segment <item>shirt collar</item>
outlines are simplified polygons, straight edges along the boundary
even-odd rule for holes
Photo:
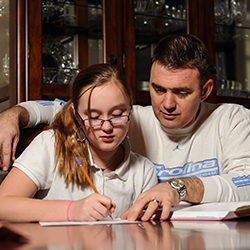
[[[123,161],[116,170],[105,175],[108,176],[111,178],[115,175],[117,175],[121,180],[126,181],[128,178],[128,172],[129,168],[130,156],[131,148],[129,140],[126,137],[121,144],[124,150],[124,154],[125,156]],[[92,155],[90,150],[88,141],[86,140],[85,144],[86,143],[89,155],[90,165],[96,169],[98,171],[102,171],[100,167],[94,163]]]

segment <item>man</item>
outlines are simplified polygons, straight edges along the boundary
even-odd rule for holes
[[[209,71],[209,62],[207,50],[202,42],[192,35],[171,35],[162,39],[155,48],[151,59],[150,90],[152,105],[147,107],[134,106],[129,131],[133,151],[137,152],[149,158],[156,166],[160,183],[151,189],[141,194],[131,208],[123,214],[122,218],[133,220],[137,219],[146,207],[146,211],[140,219],[147,221],[153,216],[158,207],[162,207],[161,220],[168,219],[171,207],[177,206],[181,200],[193,203],[208,202],[239,201],[250,200],[250,194],[250,111],[241,106],[233,104],[211,104],[203,102],[211,93],[213,86],[213,81],[208,79]],[[60,108],[61,103],[57,100],[50,105],[46,102],[42,105],[41,100],[40,104],[35,102],[21,104],[27,109],[22,116],[22,123],[33,125],[42,121],[51,121],[54,115]],[[15,114],[13,119],[8,122],[13,130],[12,137],[17,134],[17,122],[19,116]],[[0,133],[0,142],[4,149],[2,137]],[[1,117],[10,115],[10,110]],[[26,118],[29,110],[30,119]]]

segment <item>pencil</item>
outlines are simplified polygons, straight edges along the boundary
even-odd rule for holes
[[[95,192],[95,193],[99,193],[93,183],[88,174],[82,165],[81,160],[77,157],[75,157],[75,160],[78,165],[79,167],[80,165],[80,167],[88,181],[91,186]],[[111,214],[110,213],[109,215],[111,218],[112,220],[113,218]]]

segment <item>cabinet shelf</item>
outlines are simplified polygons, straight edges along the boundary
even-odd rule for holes
[[[43,28],[44,32],[51,34],[53,34],[56,36],[70,36],[78,34],[87,34],[92,36],[93,37],[99,37],[102,32],[102,23],[100,22],[95,22],[90,25],[86,25],[85,27],[73,26],[65,25],[53,24],[55,25],[50,25],[46,23],[43,24]]]

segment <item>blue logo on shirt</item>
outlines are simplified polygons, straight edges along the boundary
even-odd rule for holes
[[[183,166],[170,168],[166,168],[164,165],[160,164],[153,164],[156,166],[159,183],[160,182],[173,178],[188,177],[194,176],[199,177],[204,177],[208,176],[217,175],[219,174],[219,169],[217,159],[209,159],[211,160],[207,160],[196,162],[189,162],[187,163]]]
[[[232,182],[238,187],[249,185],[250,185],[250,176],[241,176],[243,177],[232,178]]]
[[[54,99],[56,100],[52,101],[43,101],[45,100],[35,101],[38,103],[43,106],[53,106],[54,104],[54,101],[55,101],[61,102],[59,103],[61,104],[59,105],[64,106],[66,102],[62,100],[58,99]]]

